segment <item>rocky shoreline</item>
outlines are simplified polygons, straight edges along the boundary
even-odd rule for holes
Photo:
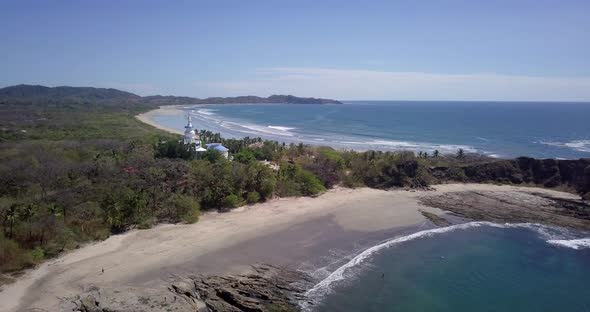
[[[228,311],[233,312],[246,311],[253,312],[290,311],[299,311],[298,301],[305,300],[304,293],[307,287],[311,286],[311,279],[303,273],[265,264],[253,265],[250,273],[241,275],[197,275],[175,280],[169,283],[167,287],[159,289],[139,288],[114,288],[110,289],[91,287],[84,292],[76,296],[62,299],[61,311],[76,312],[129,312],[152,311],[172,311],[185,312],[192,311],[207,312]]]
[[[453,192],[437,195],[420,197],[420,203],[426,206],[438,208],[470,220],[479,221],[487,221],[499,223],[538,223],[585,231],[590,231],[590,203],[581,199],[567,198],[560,198],[539,192],[524,191],[504,192],[482,190],[478,191]]]

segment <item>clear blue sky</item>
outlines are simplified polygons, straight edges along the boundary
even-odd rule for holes
[[[24,83],[36,84],[114,87],[142,94],[169,94],[201,97],[245,94],[264,95],[275,93],[354,99],[565,100],[590,101],[590,0],[511,0],[305,1],[86,1],[0,0],[0,86]]]

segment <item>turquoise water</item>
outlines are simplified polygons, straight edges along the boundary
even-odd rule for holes
[[[317,285],[308,295],[317,303],[306,308],[315,311],[454,311],[590,311],[590,239],[569,240],[576,235],[544,227],[529,225],[506,228],[475,222],[453,230],[438,229],[439,233],[424,233],[390,242],[357,256],[356,263],[346,265]],[[560,236],[562,240],[550,240]]]
[[[203,105],[190,107],[197,128],[219,132],[228,137],[258,136],[283,142],[288,142],[327,145],[339,148],[362,150],[395,150],[432,151],[436,149],[445,153],[454,153],[458,148],[497,157],[507,157],[528,156],[540,158],[570,158],[590,157],[590,103],[561,103],[455,102],[348,102],[342,105],[291,105],[261,104]],[[180,115],[157,115],[154,121],[183,131],[186,118]]]

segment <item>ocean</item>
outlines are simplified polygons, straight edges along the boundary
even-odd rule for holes
[[[305,311],[423,311],[452,312],[485,311],[590,311],[590,265],[590,238],[582,238],[574,233],[556,228],[531,224],[501,225],[484,222],[473,222],[464,224],[424,231],[386,241],[364,251],[328,276],[308,292],[308,297],[314,304],[302,303]]]
[[[325,274],[307,294],[310,302],[301,302],[305,311],[442,311],[590,311],[590,235],[536,224],[501,225],[484,222],[472,222],[418,232],[410,235],[391,238],[352,256],[349,262],[338,268],[314,269]],[[590,156],[590,103],[394,102],[378,102],[361,101],[335,105],[289,105],[267,104],[197,105],[184,107],[192,114],[195,127],[218,132],[227,137],[261,137],[281,142],[326,145],[344,149],[365,150],[403,150],[454,153],[459,149],[501,158],[522,156],[571,159]],[[161,113],[152,117],[154,121],[168,127],[182,130],[186,122],[185,114]]]
[[[246,136],[276,140],[280,142],[326,145],[342,149],[367,150],[406,150],[431,152],[437,150],[442,153],[454,153],[460,148],[467,152],[481,153],[492,157],[507,158],[522,156],[571,159],[590,157],[590,103],[476,102],[414,102],[392,101],[355,101],[337,105],[242,104],[208,105],[187,106],[186,110],[192,112],[195,127],[218,132],[227,137],[239,138]],[[183,115],[160,114],[152,117],[157,123],[182,130],[187,121]]]

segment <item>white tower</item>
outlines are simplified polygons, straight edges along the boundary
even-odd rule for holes
[[[192,124],[192,121],[190,113],[188,114],[187,115],[187,125],[185,126],[185,130],[183,140],[184,144],[190,145],[191,144],[195,144],[197,149],[201,148],[201,142],[200,137],[195,131]]]
[[[193,128],[190,114],[188,114],[187,117],[187,125],[185,126],[184,139],[184,144],[191,144],[194,142],[195,132]]]
[[[185,126],[185,130],[183,138],[183,142],[187,147],[189,151],[192,150],[197,155],[201,153],[208,151],[202,147],[201,139],[199,134],[193,129],[192,121],[190,111],[187,115],[187,125]]]

